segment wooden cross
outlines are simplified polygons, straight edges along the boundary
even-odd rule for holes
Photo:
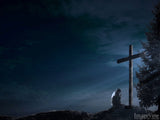
[[[129,47],[129,57],[122,58],[117,60],[117,63],[121,63],[124,62],[129,61],[129,107],[132,107],[133,91],[133,61],[132,60],[137,58],[141,56],[143,54],[141,53],[133,55],[133,47],[131,44]]]

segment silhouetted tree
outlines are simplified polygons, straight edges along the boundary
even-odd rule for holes
[[[142,59],[144,64],[141,66],[139,66],[139,70],[136,75],[139,80],[139,82],[137,85],[137,95],[140,100],[140,105],[147,108],[148,107],[155,105],[159,106],[158,107],[158,112],[160,112],[160,3],[155,6],[155,10],[153,11],[154,17],[154,18],[149,27],[149,29],[147,33],[146,34],[147,38],[147,42],[146,43],[142,43],[145,53],[142,55]]]

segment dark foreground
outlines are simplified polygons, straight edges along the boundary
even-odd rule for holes
[[[134,119],[138,120],[138,118],[139,115],[146,115],[153,114],[149,111],[147,111],[141,108],[137,107],[127,108],[126,106],[122,106],[119,108],[112,108],[106,111],[104,111],[94,114],[90,114],[85,112],[69,111],[54,111],[50,112],[42,113],[37,114],[25,117],[19,118],[14,119],[10,117],[0,117],[0,120],[136,120]],[[139,119],[143,119],[141,118],[139,118]]]

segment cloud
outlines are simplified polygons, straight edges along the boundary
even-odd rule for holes
[[[0,104],[1,108],[0,113],[6,115],[6,114],[11,115],[20,115],[24,113],[25,112],[33,112],[35,110],[41,109],[42,106],[42,108],[44,107],[43,104],[44,104],[49,100],[49,96],[47,92],[42,89],[41,90],[33,88],[33,87],[27,85],[23,85],[16,82],[11,81],[8,83],[1,83],[0,86],[0,95],[1,93],[0,100]]]
[[[10,0],[7,0],[3,1],[3,0],[0,2],[1,4],[1,9],[4,11],[0,13],[3,15],[6,14],[10,14],[12,13],[14,15],[19,14],[19,16],[22,15],[21,17],[29,16],[36,17],[34,16],[39,17],[48,17],[60,15],[64,15],[64,11],[67,9],[64,10],[64,5],[66,9],[67,8],[70,6],[68,5],[70,0],[37,0],[27,1],[23,1],[15,0],[14,2]]]
[[[82,0],[80,1],[72,0],[71,5],[71,15],[75,16],[87,13],[87,14],[91,14],[90,15],[102,18],[105,18],[112,15],[124,17],[125,16],[136,16],[140,17],[142,15],[141,19],[142,18],[144,19],[148,16],[145,16],[143,15],[144,11],[148,11],[148,13],[152,11],[149,10],[152,9],[153,5],[154,5],[153,2],[149,1],[129,1],[125,0],[121,1],[112,0],[98,0],[100,1],[94,0]],[[139,11],[139,14],[136,14],[137,10]],[[133,17],[134,19],[138,17]],[[144,6],[146,7],[143,7]]]

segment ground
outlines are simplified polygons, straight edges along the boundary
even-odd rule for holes
[[[108,110],[100,112],[94,114],[90,114],[86,112],[70,111],[53,111],[44,113],[40,113],[33,115],[28,116],[26,117],[18,118],[14,119],[10,117],[0,117],[0,120],[135,120],[135,114],[137,115],[148,114],[152,114],[152,112],[139,107],[133,106],[135,107],[130,108],[124,105],[123,105],[118,108],[113,108],[113,107]]]

